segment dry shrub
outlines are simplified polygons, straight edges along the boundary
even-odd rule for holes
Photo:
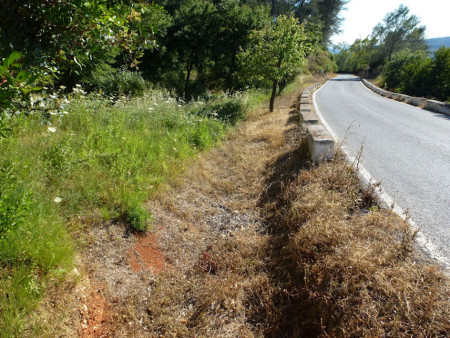
[[[444,336],[450,332],[449,278],[436,266],[416,262],[414,251],[414,235],[408,223],[392,212],[369,205],[373,198],[370,193],[358,191],[358,178],[353,169],[342,159],[302,171],[294,182],[286,187],[283,198],[286,203],[279,222],[274,225],[280,233],[280,243],[273,249],[275,257],[273,266],[285,265],[284,273],[275,272],[274,277],[287,292],[280,294],[279,303],[283,305],[279,315],[272,320],[281,322],[276,330],[284,335],[307,336],[313,335],[334,336]]]

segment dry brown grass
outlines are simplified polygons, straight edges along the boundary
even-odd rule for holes
[[[275,271],[274,278],[287,293],[280,295],[279,303],[285,307],[275,319],[286,336],[378,336],[415,336],[420,337],[447,336],[450,331],[449,279],[435,266],[418,263],[414,255],[413,234],[408,223],[389,210],[380,210],[376,207],[369,209],[375,202],[371,195],[358,191],[358,179],[353,169],[342,159],[301,172],[294,182],[282,189],[284,205],[279,211],[278,220],[272,224],[279,240],[274,249],[273,271]],[[285,266],[283,273],[279,273],[278,266]]]

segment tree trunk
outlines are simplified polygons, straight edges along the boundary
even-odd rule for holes
[[[186,98],[187,100],[187,92],[189,85],[190,78],[190,74],[192,70],[193,66],[192,58],[190,54],[187,65],[187,71],[184,88],[183,92],[185,100]]]
[[[270,104],[269,111],[272,112],[273,112],[274,108],[274,104],[276,93],[278,82],[278,80],[273,80],[272,95],[271,93]]]

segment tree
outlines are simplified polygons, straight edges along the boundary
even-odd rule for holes
[[[381,75],[383,86],[389,90],[412,95],[417,94],[414,90],[417,81],[415,79],[419,76],[424,64],[432,60],[422,51],[412,52],[408,50],[404,50],[393,55],[390,61],[387,62]],[[426,95],[426,93],[421,93],[421,95]]]
[[[433,89],[433,93],[435,97],[441,100],[446,101],[450,103],[450,48],[442,47],[435,52],[434,59],[435,57],[434,66],[433,77],[435,81],[435,84]]]
[[[339,13],[342,11],[349,0],[294,0],[294,15],[299,18],[300,22],[307,22],[311,24],[320,25],[321,29],[321,40],[323,45],[326,46],[329,44],[331,36],[336,33],[340,32],[340,27],[344,18],[339,17]]]
[[[45,73],[60,73],[61,81],[70,81],[73,76],[81,76],[82,69],[84,73],[87,67],[91,67],[124,50],[129,65],[134,63],[143,48],[153,48],[156,44],[154,34],[158,31],[158,26],[146,19],[151,16],[153,18],[159,14],[164,15],[162,7],[155,4],[146,4],[131,0],[114,0],[110,1],[92,0],[32,0],[26,1],[0,0],[0,54],[8,55],[15,51],[20,52],[23,56],[22,62],[29,68],[38,67]]]
[[[340,32],[340,27],[344,18],[339,17],[339,14],[349,0],[326,0],[324,1],[318,1],[318,13],[323,25],[322,42],[324,45],[328,45],[330,41],[331,36],[335,34]]]
[[[307,41],[307,37],[304,31],[304,27],[298,23],[298,19],[291,17],[291,18],[281,15],[263,29],[254,31],[251,35],[252,42],[248,48],[242,51],[239,57],[244,74],[251,78],[259,78],[272,82],[272,91],[269,110],[272,112],[274,108],[274,104],[277,88],[280,81],[287,77],[291,77],[300,72],[305,63],[306,56],[312,47]]]
[[[372,36],[378,40],[379,51],[382,55],[384,60],[390,61],[393,54],[407,48],[413,51],[427,49],[424,36],[425,30],[425,26],[419,26],[420,22],[419,18],[414,15],[408,16],[409,12],[409,7],[400,4],[400,7],[396,10],[387,14],[382,23],[377,24],[373,29]]]
[[[250,32],[256,29],[260,29],[270,20],[269,7],[256,2],[243,4],[235,0],[217,0],[213,1],[197,0],[182,1],[178,0],[171,0],[166,10],[173,15],[173,21],[169,28],[166,36],[161,39],[162,48],[145,51],[140,67],[146,78],[153,82],[157,82],[174,91],[188,99],[202,94],[208,89],[220,89],[230,92],[243,87],[239,77],[239,68],[237,60],[237,56],[241,48],[246,48],[250,40]]]
[[[174,24],[171,28],[173,35],[172,46],[174,46],[178,52],[180,57],[184,62],[185,71],[185,75],[183,92],[185,97],[190,97],[190,80],[194,67],[200,74],[206,62],[210,57],[211,48],[214,42],[214,21],[215,7],[210,1],[195,0],[191,0],[185,2],[175,14],[174,20]]]

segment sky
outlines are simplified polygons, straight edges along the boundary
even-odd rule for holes
[[[347,10],[343,10],[340,15],[345,19],[341,27],[343,32],[332,37],[332,42],[335,44],[342,42],[352,44],[356,38],[364,38],[371,34],[373,28],[377,23],[382,22],[386,14],[395,10],[402,4],[406,5],[410,10],[409,15],[413,14],[419,17],[421,24],[426,26],[426,38],[446,37],[450,35],[450,0],[351,0],[346,6]]]

